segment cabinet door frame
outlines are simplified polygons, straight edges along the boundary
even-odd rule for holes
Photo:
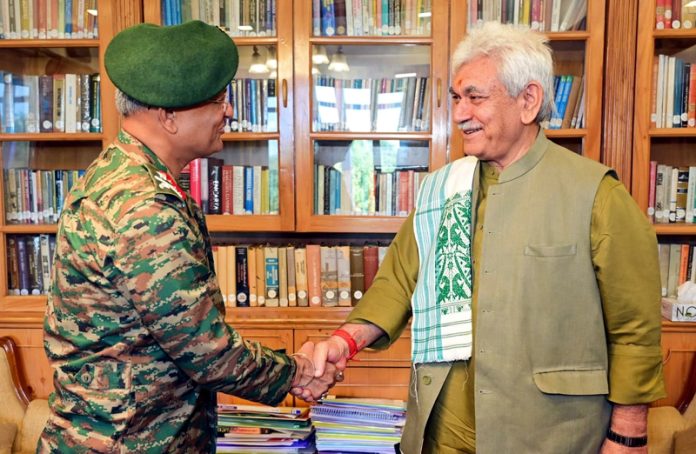
[[[448,23],[451,3],[445,0],[433,2],[431,36],[362,36],[316,37],[312,36],[312,0],[295,0],[294,16],[296,117],[295,156],[298,190],[296,196],[297,218],[297,230],[304,232],[387,233],[397,232],[405,218],[388,216],[345,216],[313,214],[314,164],[313,141],[318,140],[386,139],[426,140],[430,145],[429,171],[436,170],[447,163],[448,115],[448,97],[447,93],[449,46]],[[384,45],[417,44],[430,46],[431,88],[429,95],[431,103],[431,131],[404,133],[353,133],[349,132],[331,133],[312,132],[312,98],[311,47],[316,44],[329,45]]]

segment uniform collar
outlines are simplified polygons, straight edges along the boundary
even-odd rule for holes
[[[142,154],[142,158],[138,156],[134,156],[135,159],[140,159],[144,162],[151,163],[156,169],[170,175],[171,173],[167,167],[157,155],[144,144],[124,130],[122,129],[118,132],[117,140],[119,145],[123,145],[132,150],[135,145]],[[123,149],[125,147],[119,147]]]

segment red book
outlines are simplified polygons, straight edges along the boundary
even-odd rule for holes
[[[378,269],[378,246],[365,246],[364,248],[363,259],[364,287],[366,291],[370,288]]]
[[[222,165],[222,214],[229,215],[233,213],[233,165]]]
[[[198,205],[201,206],[201,161],[199,157],[189,163],[190,173],[190,192],[191,196]]]

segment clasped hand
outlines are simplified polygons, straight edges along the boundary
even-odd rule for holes
[[[297,371],[292,385],[291,394],[308,402],[314,402],[326,396],[329,389],[339,382],[343,381],[343,371],[347,365],[342,351],[336,351],[337,346],[333,345],[328,341],[321,342],[316,345],[308,340],[293,356],[297,364]]]

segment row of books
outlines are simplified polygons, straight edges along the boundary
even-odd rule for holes
[[[328,398],[323,400],[318,404],[311,407],[310,412],[312,423],[316,431],[316,445],[319,452],[335,452],[378,453],[391,454],[395,452],[395,445],[400,441],[406,418],[406,403],[400,400],[347,398]]]
[[[62,210],[64,201],[72,187],[83,174],[85,170],[40,170],[25,168],[4,169],[4,178],[5,188],[4,192],[6,221],[10,224],[34,224],[57,223]]]
[[[489,0],[485,1],[469,1],[469,27],[487,21],[498,21],[502,23],[528,26],[535,30],[546,32],[559,32],[585,29],[587,9],[587,0]]]
[[[276,36],[276,8],[277,0],[161,0],[161,16],[163,25],[175,25],[192,20],[200,20],[209,24],[221,27],[231,36]]]
[[[696,271],[694,251],[696,244],[684,243],[659,243],[658,248],[662,293],[662,297],[676,297],[678,287],[686,281],[696,282]]]
[[[227,98],[231,104],[234,117],[226,119],[225,132],[276,132],[278,128],[278,118],[276,84],[276,79],[233,79],[227,87]]]
[[[98,37],[97,0],[0,0],[0,39],[93,39]]]
[[[49,293],[52,268],[55,249],[55,235],[41,234],[39,235],[8,235],[7,240],[7,254],[8,290],[10,295],[40,295]]]
[[[659,30],[666,29],[676,29],[683,28],[688,29],[693,28],[696,24],[696,4],[691,0],[656,0],[655,7],[655,28]]]
[[[549,129],[582,128],[584,125],[584,116],[585,106],[583,77],[572,75],[556,75],[554,78],[554,100],[556,108],[548,123],[543,126]]]
[[[430,92],[431,80],[427,77],[416,77],[369,79],[341,79],[317,74],[314,78],[314,131],[349,131],[353,132],[390,131],[426,131],[430,129],[431,101]]]
[[[92,132],[101,132],[101,123],[100,78],[99,74],[66,74],[40,75],[23,75],[0,71],[0,132],[14,133],[64,132],[69,133]]]
[[[316,452],[313,426],[309,417],[309,408],[291,407],[272,407],[260,405],[242,405],[218,404],[217,413],[217,426],[216,451],[220,453],[303,453],[312,454]]]
[[[257,165],[253,166],[226,165],[223,160],[215,158],[198,158],[191,162],[182,170],[179,181],[182,187],[190,193],[192,198],[199,204],[205,214],[264,215],[274,215],[279,213],[279,194],[278,171],[277,166],[272,168]]]
[[[354,182],[352,169],[346,168],[340,170],[333,166],[315,165],[314,213],[321,215],[369,215],[392,216],[407,216],[414,206],[420,183],[427,173],[427,168],[408,169],[383,172],[378,168],[374,168],[371,175],[367,175],[370,184],[366,185]]]
[[[654,57],[653,70],[653,86],[651,104],[651,127],[665,128],[696,127],[696,66],[680,58],[661,54]]]
[[[696,166],[672,166],[664,164],[659,164],[655,161],[650,161],[650,176],[649,187],[648,216],[656,223],[691,223],[696,222]]]
[[[313,0],[313,35],[318,36],[374,36],[403,35],[428,35],[431,31],[431,0]]]
[[[370,286],[387,251],[387,247],[374,245],[362,246],[323,246],[315,244],[293,246],[249,245],[222,245],[213,247],[215,270],[226,307],[319,307],[348,306],[355,305]]]

